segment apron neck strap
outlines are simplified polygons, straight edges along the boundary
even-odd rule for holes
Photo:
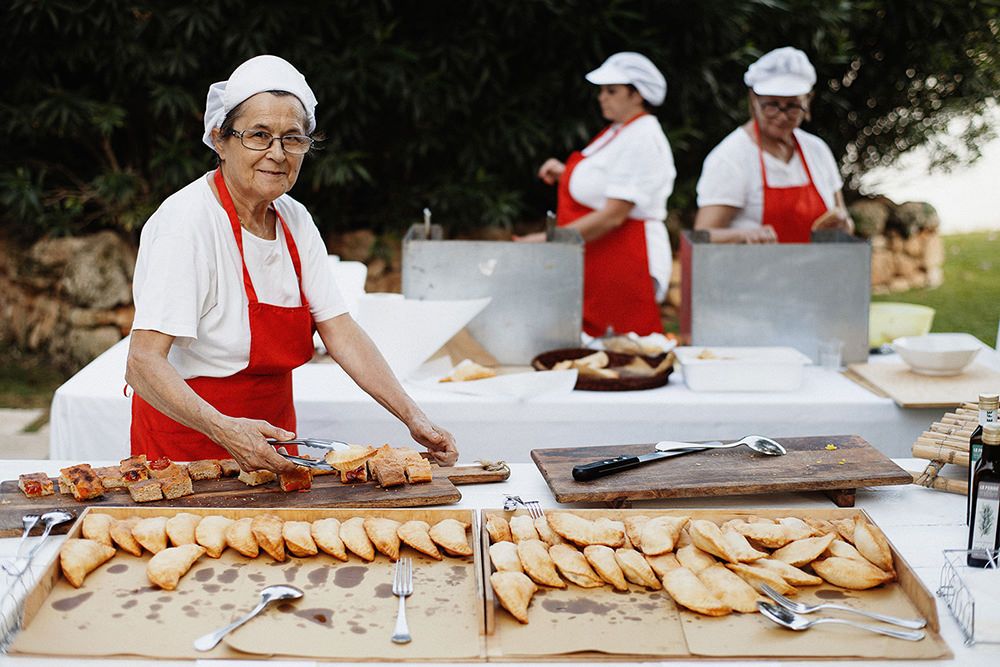
[[[754,130],[754,136],[756,140],[763,184],[764,189],[768,187],[764,160],[764,153],[760,131],[758,121],[754,118],[753,126]],[[806,175],[808,184],[813,184],[811,173],[803,151],[801,146],[793,132],[792,137],[796,151],[799,155],[801,161]]]

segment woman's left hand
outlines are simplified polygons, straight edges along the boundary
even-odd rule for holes
[[[541,243],[546,241],[546,234],[543,232],[536,232],[520,236],[516,235],[512,236],[512,241],[526,243]]]
[[[422,415],[409,426],[411,436],[413,440],[426,447],[439,465],[444,466],[454,465],[459,456],[454,437],[451,433],[433,424]]]

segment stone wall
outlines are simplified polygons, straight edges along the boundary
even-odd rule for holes
[[[872,247],[872,265],[871,278],[873,294],[884,294],[938,286],[943,282],[944,253],[942,240],[939,234],[940,220],[933,206],[920,202],[908,202],[898,205],[883,196],[857,200],[849,208],[859,236],[870,240]]]
[[[0,347],[14,347],[23,352],[44,357],[50,364],[68,371],[80,368],[126,335],[130,329],[134,313],[131,289],[136,253],[132,244],[114,232],[105,231],[81,237],[43,239],[26,248],[8,240],[0,240]]]

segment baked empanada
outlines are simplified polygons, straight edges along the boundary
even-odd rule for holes
[[[549,512],[546,516],[548,523],[552,530],[568,541],[581,546],[586,546],[591,544],[593,529],[592,522],[576,515],[564,512]]]
[[[662,588],[660,581],[641,553],[633,549],[620,548],[614,551],[616,559],[627,581],[655,590]]]
[[[813,561],[812,570],[826,581],[834,585],[853,590],[863,590],[871,588],[892,580],[894,575],[884,571],[869,562],[833,556],[822,560]]]
[[[388,518],[378,517],[369,517],[364,519],[363,525],[368,536],[377,550],[387,556],[392,562],[399,559],[400,539],[398,530],[401,526],[400,522]]]
[[[763,558],[753,562],[753,564],[776,573],[780,576],[789,584],[793,586],[809,586],[818,585],[822,583],[821,579],[783,561],[770,558]]]
[[[740,522],[731,526],[738,532],[759,545],[771,549],[780,548],[790,541],[785,535],[785,528],[779,524],[767,522]]]
[[[225,534],[226,544],[233,549],[242,555],[249,558],[255,558],[259,553],[259,546],[257,540],[252,531],[252,518],[247,517],[235,521],[226,528]]]
[[[150,582],[165,590],[174,590],[182,576],[188,572],[193,564],[206,552],[205,548],[196,544],[185,544],[185,545],[164,549],[152,557],[146,566],[146,574]]]
[[[90,539],[66,539],[60,549],[60,565],[64,576],[73,587],[79,588],[88,574],[115,555],[116,550],[112,547]]]
[[[673,552],[656,556],[644,556],[647,562],[658,578],[662,579],[665,572],[682,566],[677,557]]]
[[[142,547],[154,554],[167,548],[166,517],[158,516],[160,517],[150,517],[139,520],[132,529],[132,535]]]
[[[650,555],[657,555],[673,551],[681,531],[690,517],[657,516],[644,523],[642,528],[640,542],[643,553]]]
[[[496,542],[489,547],[489,552],[492,563],[497,571],[505,571],[524,572],[519,558],[516,545],[513,542],[505,541]]]
[[[397,533],[402,542],[420,552],[437,560],[441,560],[444,558],[431,538],[429,534],[430,526],[427,522],[418,520],[412,520],[402,523],[398,528]],[[509,541],[505,543],[510,545],[513,549],[514,544]]]
[[[111,525],[115,522],[111,515],[90,512],[89,511],[83,521],[81,532],[84,538],[96,541],[106,546],[113,547],[113,543],[110,532]]]
[[[432,540],[449,554],[457,556],[468,556],[473,554],[473,549],[469,544],[466,535],[468,524],[454,519],[444,519],[431,527],[429,534]]]
[[[785,581],[778,573],[763,567],[751,564],[739,563],[726,563],[725,566],[742,578],[756,590],[760,591],[761,585],[766,583],[780,593],[787,595],[793,595],[798,591]]]
[[[532,597],[538,589],[535,583],[527,576],[520,572],[501,571],[492,573],[490,577],[490,582],[500,604],[521,623],[528,623],[528,607]]]
[[[833,519],[830,521],[842,539],[847,542],[853,545],[854,543],[854,531],[855,527],[853,519],[848,518],[842,519]]]
[[[663,577],[663,586],[673,599],[676,604],[702,614],[713,616],[722,616],[732,612],[731,608],[714,595],[711,591],[696,575],[686,568],[682,567],[667,571]]]
[[[628,591],[628,586],[621,568],[616,559],[614,550],[604,545],[589,545],[584,548],[584,555],[597,574],[605,581],[612,585],[617,591]]]
[[[722,531],[722,534],[730,553],[736,557],[741,562],[751,562],[767,556],[767,553],[759,551],[753,548],[742,534],[730,528]]]
[[[641,541],[641,533],[643,527],[651,518],[642,514],[637,516],[627,516],[624,521],[626,536],[629,540],[635,549],[642,550]]]
[[[836,536],[832,534],[827,534],[819,537],[813,537],[796,540],[775,551],[771,554],[772,558],[783,561],[791,565],[798,566],[809,563],[825,552]]]
[[[762,598],[753,587],[736,574],[718,562],[695,574],[700,581],[722,602],[734,611],[742,613],[757,613],[757,608],[756,602]]]
[[[132,530],[139,521],[139,517],[130,517],[126,519],[113,521],[110,527],[109,532],[113,542],[119,547],[135,556],[142,556],[142,547],[132,534]]]
[[[202,518],[195,530],[195,542],[206,548],[206,554],[212,558],[219,558],[227,546],[226,535],[226,529],[235,522],[227,517],[216,515],[210,515]]]
[[[574,547],[565,543],[550,545],[549,554],[561,574],[572,583],[583,588],[592,588],[604,586],[604,582],[592,568],[583,554]]]
[[[855,547],[866,559],[877,567],[887,572],[894,572],[891,548],[887,540],[880,529],[876,526],[867,522],[862,517],[856,516],[853,536]]]
[[[190,513],[184,512],[179,512],[167,520],[165,527],[166,533],[172,546],[180,546],[186,544],[192,544],[196,543],[196,528],[201,520],[201,516]]]
[[[485,525],[491,540],[493,543],[505,541],[512,542],[513,538],[509,522],[503,517],[491,514],[487,515]]]
[[[517,543],[524,540],[538,540],[540,537],[534,525],[534,522],[531,516],[526,514],[512,516],[509,522],[509,526],[513,541]]]
[[[711,521],[705,520],[691,520],[688,530],[693,544],[701,550],[733,563],[740,562],[739,555],[734,553],[719,527]]]
[[[565,543],[564,539],[552,530],[547,521],[544,515],[535,518],[533,523],[540,539],[548,545],[551,546],[558,544]]]
[[[790,542],[815,536],[814,528],[798,517],[785,517],[778,519],[778,524],[782,526],[786,537]]]
[[[524,571],[532,580],[539,584],[557,588],[566,588],[566,583],[562,580],[548,551],[548,546],[540,540],[523,540],[516,544],[517,553]]]
[[[592,522],[592,527],[591,544],[596,544],[603,545],[615,548],[622,547],[626,539],[624,522],[613,520],[604,517],[600,517]]]
[[[311,534],[311,523],[306,521],[285,521],[282,525],[282,536],[285,542],[285,546],[291,554],[297,557],[315,556],[318,552],[318,548]]]
[[[820,536],[829,533],[837,533],[835,526],[830,521],[825,519],[813,518],[807,517],[804,521],[813,528],[815,536]]]
[[[335,518],[325,518],[314,521],[311,525],[310,532],[319,549],[341,561],[347,561],[348,557],[345,545],[340,536],[341,526],[341,522]]]
[[[287,558],[284,539],[282,535],[282,528],[283,520],[275,515],[265,514],[253,516],[250,528],[254,538],[260,548],[277,562],[284,562]]]
[[[370,562],[374,560],[375,554],[375,549],[364,528],[364,519],[361,517],[353,517],[341,523],[340,530],[340,537],[347,549],[361,558]]]
[[[685,567],[693,572],[697,574],[702,570],[717,563],[714,557],[693,544],[689,544],[676,550],[676,557],[681,566]]]
[[[834,539],[828,548],[826,553],[831,556],[850,558],[867,561],[867,559],[852,545],[840,539]]]

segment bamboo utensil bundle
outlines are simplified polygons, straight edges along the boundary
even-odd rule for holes
[[[978,423],[978,405],[974,403],[964,403],[953,412],[947,413],[919,436],[912,446],[913,456],[931,461],[922,473],[913,473],[914,483],[927,487],[963,495],[967,493],[967,480],[953,479],[938,476],[941,470],[946,464],[953,464],[965,468],[969,468],[969,440]]]

